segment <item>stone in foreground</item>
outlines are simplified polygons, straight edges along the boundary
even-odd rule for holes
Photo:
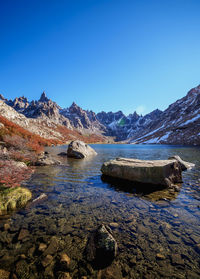
[[[73,141],[68,145],[67,156],[72,158],[81,159],[94,155],[97,155],[96,151],[88,145],[82,141],[76,140],[74,141]]]
[[[87,260],[93,263],[93,265],[103,268],[111,264],[111,263],[114,259],[117,253],[117,243],[112,234],[111,229],[103,224],[97,228],[97,230],[92,233],[91,234],[86,247],[86,254]]]
[[[101,172],[106,176],[123,179],[144,184],[149,184],[167,186],[169,187],[175,183],[182,183],[181,167],[178,161],[174,159],[172,160],[154,160],[150,161],[146,160],[142,160],[126,158],[117,158],[106,162],[102,165]]]

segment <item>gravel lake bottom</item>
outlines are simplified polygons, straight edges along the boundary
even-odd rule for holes
[[[63,157],[59,158],[62,165],[38,167],[29,181],[24,185],[32,191],[33,198],[37,198],[40,194],[45,193],[47,198],[33,205],[29,204],[24,208],[8,216],[0,217],[0,269],[10,272],[10,278],[26,279],[43,278],[161,278],[200,278],[200,148],[179,146],[160,145],[92,144],[98,155],[91,158],[80,160]],[[172,192],[167,189],[142,192],[137,189],[128,187],[122,184],[109,183],[102,180],[101,175],[101,166],[105,161],[119,157],[125,157],[150,160],[165,159],[175,154],[180,156],[183,160],[196,164],[193,169],[183,172],[183,181],[178,192]],[[85,249],[89,235],[101,224],[108,225],[111,229],[114,237],[118,244],[118,253],[111,265],[103,269],[96,268],[86,260]],[[69,263],[65,274],[60,265],[60,256],[63,252],[69,256]],[[66,150],[67,146],[50,147],[46,150],[55,155]],[[47,254],[50,255],[48,263]]]

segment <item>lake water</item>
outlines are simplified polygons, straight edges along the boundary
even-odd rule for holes
[[[49,198],[35,205],[30,205],[6,218],[0,220],[0,267],[13,273],[19,278],[59,278],[59,254],[65,252],[71,260],[68,270],[71,278],[200,278],[200,148],[196,147],[167,146],[157,145],[122,145],[92,145],[99,155],[90,159],[80,160],[61,158],[62,165],[47,167],[38,167],[35,173],[26,186],[31,189],[34,198],[45,192]],[[183,159],[196,164],[195,168],[183,173],[183,183],[179,192],[171,192],[166,189],[151,193],[142,193],[120,185],[110,184],[102,181],[100,169],[103,162],[118,157],[126,157],[142,159],[166,159],[175,153]],[[103,271],[95,270],[85,259],[85,248],[89,234],[102,223],[109,225],[118,244],[118,255],[109,268]],[[50,265],[41,264],[45,256],[39,247],[40,243],[51,244],[49,252],[53,257]],[[66,150],[66,146],[50,148],[52,153],[57,154]],[[3,227],[6,222],[11,227],[6,231]],[[21,237],[18,236],[21,230]]]

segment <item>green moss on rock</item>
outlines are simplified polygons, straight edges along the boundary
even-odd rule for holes
[[[9,211],[24,207],[28,201],[32,198],[32,194],[31,193],[28,189],[22,187],[10,188],[0,187],[0,215],[5,214]]]

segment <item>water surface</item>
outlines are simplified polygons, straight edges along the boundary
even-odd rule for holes
[[[196,147],[168,146],[156,145],[122,145],[92,145],[99,155],[90,159],[80,160],[61,158],[62,166],[38,167],[35,173],[26,186],[32,190],[34,198],[45,192],[49,198],[40,203],[30,206],[13,214],[10,218],[1,220],[0,243],[0,267],[17,274],[18,278],[58,278],[59,253],[65,252],[71,259],[69,273],[72,278],[80,278],[85,275],[89,278],[107,278],[102,271],[96,270],[86,261],[84,251],[88,236],[100,223],[109,224],[118,243],[119,249],[118,255],[110,267],[110,272],[114,274],[112,278],[200,278],[200,187],[200,149]],[[103,162],[118,157],[126,157],[142,159],[166,159],[175,153],[183,159],[196,164],[195,168],[183,173],[183,182],[180,192],[171,192],[166,190],[145,194],[125,188],[121,185],[110,184],[102,181],[100,169]],[[52,253],[53,259],[52,263],[45,268],[41,263],[45,256],[38,249],[40,242],[49,245],[53,236],[56,244]],[[55,154],[66,151],[66,145],[49,149]],[[27,234],[19,241],[19,233],[23,227]],[[4,231],[3,226],[6,222],[11,225],[9,231]]]

